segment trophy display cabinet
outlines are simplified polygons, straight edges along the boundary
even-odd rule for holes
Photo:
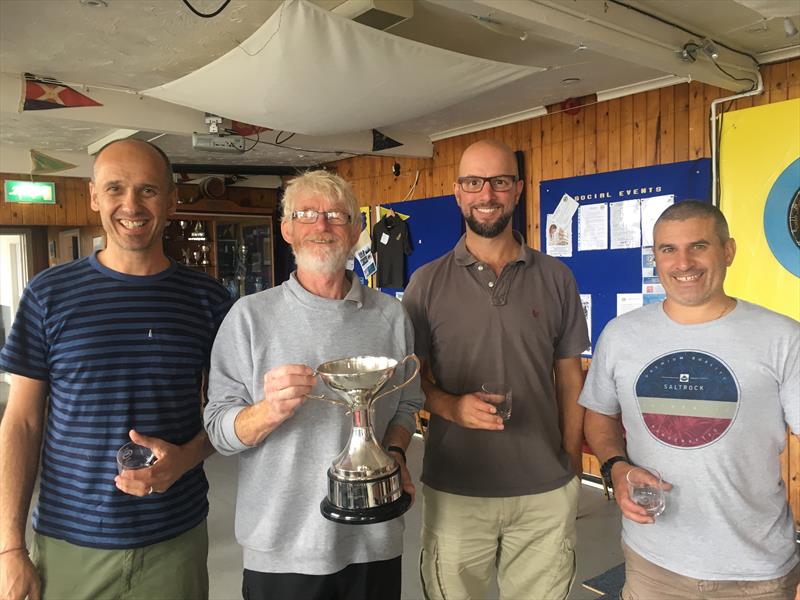
[[[272,216],[228,215],[212,215],[201,213],[178,212],[164,231],[165,252],[175,260],[191,268],[203,271],[220,282],[228,289],[232,297],[239,297],[261,291],[274,285]]]

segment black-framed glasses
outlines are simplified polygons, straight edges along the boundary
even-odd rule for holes
[[[319,216],[322,214],[329,224],[336,225],[345,225],[351,222],[351,216],[348,212],[336,210],[325,211],[307,210],[300,210],[291,212],[291,219],[303,224],[312,224],[316,223]]]
[[[469,193],[478,193],[483,189],[486,182],[489,183],[493,191],[498,192],[503,192],[511,190],[514,184],[518,180],[517,176],[511,175],[499,175],[490,177],[471,176],[459,177],[457,181],[462,190]]]

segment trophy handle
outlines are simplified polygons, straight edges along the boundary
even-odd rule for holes
[[[348,405],[344,401],[335,399],[324,395],[306,394],[305,397],[309,399],[319,400],[328,402],[340,406],[345,406],[347,409]]]
[[[397,366],[399,367],[405,364],[409,359],[413,359],[415,363],[415,369],[413,374],[405,381],[401,384],[395,386],[391,389],[381,393],[373,398],[372,403],[383,397],[408,385],[418,375],[420,368],[420,362],[416,354],[412,353],[404,358]]]
[[[344,406],[345,408],[349,408],[348,404],[344,400],[328,397],[323,394],[319,395],[312,394],[308,393],[310,394],[305,394],[305,398],[324,401],[340,406]],[[316,370],[312,375],[316,378],[318,374]]]

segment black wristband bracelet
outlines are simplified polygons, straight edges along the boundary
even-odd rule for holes
[[[387,452],[396,452],[400,454],[402,456],[404,463],[407,463],[406,455],[405,451],[401,447],[392,445],[393,446],[390,446],[386,447]]]

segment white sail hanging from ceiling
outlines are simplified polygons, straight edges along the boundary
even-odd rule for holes
[[[247,123],[309,135],[332,135],[390,125],[428,114],[542,70],[535,67],[513,65],[468,56],[397,37],[345,19],[303,0],[287,0],[250,38],[220,58],[196,71],[170,83],[146,90],[145,95]]]

